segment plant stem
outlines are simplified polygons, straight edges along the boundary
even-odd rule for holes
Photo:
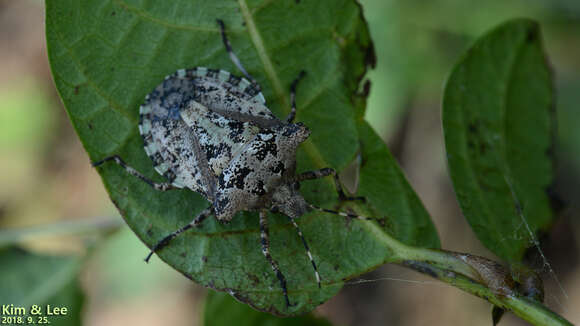
[[[6,246],[20,242],[28,238],[44,236],[56,236],[72,234],[80,234],[102,230],[106,231],[118,228],[122,225],[122,220],[118,218],[92,218],[90,219],[85,219],[62,221],[46,224],[28,227],[4,229],[0,230],[0,247]]]
[[[413,265],[405,264],[405,266],[422,273],[428,270],[427,274],[435,278],[458,288],[464,291],[485,299],[494,305],[507,310],[511,311],[518,316],[534,325],[573,325],[572,323],[550,310],[541,303],[519,295],[509,295],[505,296],[497,294],[491,289],[480,283],[476,282],[472,279],[449,270],[441,269],[425,263],[417,263]]]
[[[568,321],[550,310],[539,302],[530,299],[519,294],[509,272],[496,263],[486,258],[440,250],[413,247],[402,243],[387,233],[378,225],[374,223],[365,223],[366,228],[382,242],[387,250],[392,253],[387,263],[396,263],[432,277],[472,294],[485,299],[494,305],[512,312],[521,318],[535,325],[573,325]]]

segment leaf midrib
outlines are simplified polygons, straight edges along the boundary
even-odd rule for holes
[[[272,85],[278,101],[281,102],[284,107],[289,108],[290,106],[288,94],[283,89],[281,81],[266,49],[260,33],[254,21],[253,16],[245,0],[238,0],[242,15],[246,24],[248,32],[264,68],[266,74]],[[307,140],[302,145],[307,154],[317,167],[327,167],[328,163],[324,159],[319,151],[311,141]]]
[[[501,101],[501,111],[500,132],[502,136],[500,139],[500,150],[496,149],[497,153],[494,158],[498,161],[500,167],[504,170],[504,180],[505,178],[505,173],[511,172],[507,168],[507,164],[504,164],[506,158],[504,153],[505,149],[505,110],[507,109],[507,105],[506,101],[513,75],[514,68],[517,64],[516,60],[519,56],[523,48],[524,44],[523,43],[519,45],[513,58],[509,64],[509,70],[505,79],[506,81],[503,87],[502,86],[504,97]],[[494,216],[493,210],[489,207],[491,206],[483,195],[484,192],[478,179],[474,172],[474,164],[470,156],[466,155],[467,160],[472,168],[470,170],[473,180],[476,180],[476,185],[478,189],[477,195],[483,204],[488,216]],[[496,230],[501,228],[497,220],[492,218],[487,220],[487,223],[492,223]],[[462,110],[458,110],[460,116],[464,126],[466,126],[468,122]],[[509,244],[506,245],[503,241],[499,242],[506,252],[510,252]],[[493,140],[486,137],[486,139],[489,144],[494,144]],[[465,63],[463,60],[457,66]],[[464,94],[460,93],[460,97],[463,98]]]
[[[500,131],[502,135],[500,138],[500,142],[501,150],[499,154],[502,161],[500,162],[504,171],[504,180],[510,192],[514,207],[520,207],[519,211],[515,208],[514,214],[520,218],[526,229],[525,233],[527,233],[533,245],[537,246],[537,248],[541,253],[541,249],[538,245],[538,240],[536,239],[535,232],[536,226],[525,217],[521,203],[521,199],[514,186],[516,183],[513,174],[511,164],[510,166],[508,158],[507,133],[507,121],[506,116],[509,109],[508,101],[514,82],[515,71],[522,55],[523,55],[526,50],[528,44],[523,40],[515,52],[514,58],[510,67],[505,88],[505,95],[502,101],[501,118],[500,122],[501,126]],[[526,248],[520,248],[518,256],[522,256],[523,252]],[[528,26],[529,30],[535,26]],[[530,33],[527,29],[525,34]]]
[[[273,85],[275,93],[279,101],[281,101],[285,107],[289,107],[288,99],[289,97],[282,88],[280,79],[265,48],[262,38],[254,22],[252,14],[249,9],[245,0],[238,0],[244,20],[248,29],[248,32],[262,62],[267,76]],[[302,146],[307,154],[317,167],[326,167],[328,165],[316,147],[312,142],[308,140],[302,144]],[[384,230],[374,223],[368,222],[363,224],[368,230],[369,233],[375,235],[379,241],[384,242],[386,245],[392,241],[384,232]],[[326,182],[332,183],[329,177]]]

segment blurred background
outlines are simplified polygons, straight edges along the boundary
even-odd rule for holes
[[[6,231],[0,243],[15,241],[36,252],[82,255],[80,284],[86,296],[82,313],[85,325],[165,324],[200,325],[206,291],[158,261],[145,266],[142,259],[148,251],[125,225],[111,202],[69,122],[50,77],[44,33],[44,3],[37,0],[0,0],[0,228]],[[453,0],[412,1],[362,0],[362,4],[369,23],[378,58],[377,68],[369,74],[372,84],[366,118],[385,140],[433,218],[445,249],[467,252],[494,258],[478,241],[460,213],[446,168],[440,118],[440,104],[444,82],[453,64],[476,37],[509,18],[530,16],[541,23],[547,53],[555,74],[558,122],[558,174],[556,192],[566,204],[552,230],[540,238],[545,253],[568,295],[563,294],[540,262],[532,260],[544,273],[547,305],[573,322],[580,323],[580,224],[579,219],[580,175],[580,3],[576,0],[499,0],[477,1]],[[396,266],[386,266],[361,277],[369,282],[347,284],[339,295],[317,309],[314,314],[327,318],[337,325],[490,325],[490,305],[484,301]],[[525,323],[508,314],[501,325],[520,325]]]

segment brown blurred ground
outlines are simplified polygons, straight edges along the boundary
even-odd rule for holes
[[[0,185],[0,227],[27,226],[63,220],[86,219],[120,219],[70,125],[50,77],[44,35],[43,2],[28,0],[0,0],[0,118],[9,119],[14,126],[0,131]],[[406,5],[385,4],[379,0],[364,1],[377,50],[379,67],[373,74],[373,90],[391,89],[392,98],[371,97],[368,119],[384,136],[434,220],[445,248],[493,257],[476,239],[459,211],[451,186],[444,159],[439,107],[442,85],[452,62],[458,57],[470,38],[493,26],[501,17],[482,19],[481,26],[458,34],[442,22],[421,19],[425,12]],[[83,283],[88,295],[85,313],[86,325],[157,325],[162,324],[197,325],[202,310],[203,290],[158,261],[144,269],[140,260],[146,250],[126,227],[100,247],[83,274]],[[367,279],[393,278],[422,281],[418,283],[382,279],[371,283],[347,285],[342,293],[316,311],[341,325],[490,325],[490,306],[484,301],[396,266],[386,266],[361,278]],[[580,324],[580,295],[578,202],[578,158],[565,150],[561,153],[559,191],[568,204],[553,230],[543,238],[546,254],[569,296],[566,300],[547,274],[547,305],[572,321]],[[567,23],[577,28],[579,14],[565,15],[566,6],[552,10],[557,14],[546,15],[549,29],[547,47],[557,74],[559,90],[573,88],[578,78],[580,50],[578,29],[566,30]],[[432,44],[446,47],[442,55],[419,57],[431,77],[404,77],[405,71],[423,70],[416,62],[393,59],[392,41],[397,39],[401,39],[400,47],[410,46],[425,47],[428,54]],[[82,251],[86,244],[85,239],[56,237],[26,243],[40,250]],[[398,15],[408,29],[393,31],[392,15]],[[385,79],[383,75],[393,72],[401,74],[401,86]],[[521,321],[508,314],[501,325],[520,325]],[[417,36],[410,42],[403,42],[405,33]],[[564,101],[564,105],[577,102],[575,97]],[[580,137],[563,141],[580,143]],[[569,107],[561,114],[573,114]],[[430,35],[435,41],[425,40]]]

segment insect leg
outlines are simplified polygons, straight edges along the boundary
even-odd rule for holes
[[[365,200],[364,197],[356,197],[346,196],[343,190],[337,173],[335,169],[329,168],[322,168],[322,169],[311,171],[307,171],[302,173],[298,175],[296,181],[299,182],[307,180],[312,180],[322,178],[328,176],[333,176],[335,185],[339,198],[339,200],[343,201],[348,200]]]
[[[259,86],[255,79],[250,75],[242,65],[239,59],[233,51],[230,43],[227,37],[225,30],[225,25],[222,19],[217,19],[217,23],[220,25],[220,30],[223,42],[231,60],[234,64],[249,80],[257,89],[259,92]]]
[[[213,210],[213,206],[210,206],[203,211],[194,219],[188,224],[182,227],[166,236],[158,242],[154,246],[151,251],[145,259],[147,263],[154,253],[158,251],[168,245],[170,241],[185,231],[193,227],[200,225],[207,217],[211,216]]]
[[[298,76],[292,83],[290,89],[290,90],[291,112],[289,114],[286,119],[286,123],[290,123],[294,120],[296,113],[296,100],[295,102],[296,94],[296,90],[298,83],[306,74],[306,73],[303,69]]]
[[[321,281],[320,276],[318,272],[317,266],[313,258],[308,245],[305,238],[304,237],[302,232],[298,225],[294,219],[290,217],[288,217],[296,229],[298,234],[299,235],[301,239],[307,254],[313,267],[315,276],[318,284],[318,287],[321,288]]]
[[[129,166],[117,155],[113,155],[105,158],[99,161],[91,163],[93,167],[97,167],[108,161],[113,161],[119,165],[123,168],[130,174],[137,177],[148,184],[155,189],[161,191],[165,191],[170,190],[176,188],[169,183],[157,183],[146,177],[142,174],[133,168]]]
[[[375,218],[367,217],[354,214],[336,211],[323,208],[316,206],[312,204],[308,203],[309,207],[315,210],[323,212],[351,218],[367,221],[379,221],[380,223],[379,219]]]
[[[262,252],[270,264],[272,269],[276,274],[281,286],[283,294],[285,298],[286,304],[289,308],[291,305],[288,296],[287,289],[286,280],[279,267],[276,261],[272,257],[270,253],[269,232],[267,216],[267,210],[261,210],[259,215],[260,217],[260,224],[261,240]]]

